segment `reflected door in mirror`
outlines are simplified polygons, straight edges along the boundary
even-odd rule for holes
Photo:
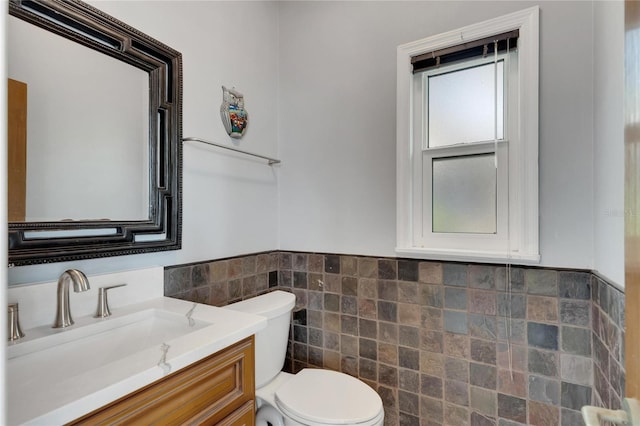
[[[26,148],[27,136],[26,132],[27,128],[27,85],[19,81],[8,79],[8,167],[8,221],[25,221],[26,184]]]

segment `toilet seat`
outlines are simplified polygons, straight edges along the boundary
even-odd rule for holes
[[[275,391],[275,401],[279,408],[289,417],[303,424],[322,425],[345,425],[352,424],[365,425],[369,423],[374,424],[383,416],[383,410],[381,398],[372,388],[359,380],[346,374],[328,370],[314,369],[303,369]]]

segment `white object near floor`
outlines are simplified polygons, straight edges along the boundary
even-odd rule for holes
[[[640,426],[640,402],[634,398],[625,398],[623,401],[623,410],[613,410],[592,406],[583,406],[581,410],[586,426],[600,426],[601,420],[611,422],[615,424],[635,426]]]

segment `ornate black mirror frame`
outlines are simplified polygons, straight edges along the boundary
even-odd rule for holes
[[[13,222],[8,224],[9,244],[9,266],[17,266],[181,249],[182,161],[182,60],[180,53],[80,0],[9,0],[9,14],[143,70],[149,74],[149,220],[136,221]]]

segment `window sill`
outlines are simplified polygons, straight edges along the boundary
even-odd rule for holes
[[[442,250],[413,247],[398,247],[394,250],[398,256],[410,258],[430,260],[453,261],[488,263],[504,263],[527,264],[540,264],[540,254],[516,253],[509,253],[498,251],[478,251],[466,250],[440,249]]]

